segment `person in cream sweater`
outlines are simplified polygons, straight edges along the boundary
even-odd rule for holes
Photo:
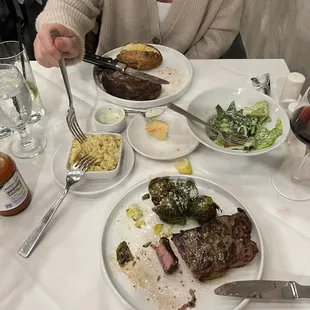
[[[115,48],[130,42],[141,42],[165,45],[179,51],[189,58],[194,59],[214,59],[219,58],[229,49],[239,30],[244,0],[101,0],[49,0],[44,10],[38,17],[36,21],[37,34],[34,44],[35,57],[40,64],[46,67],[57,66],[62,52],[68,65],[80,62],[84,54],[84,42],[86,33],[92,29],[96,16],[103,14],[97,53],[101,55]],[[62,36],[53,41],[50,34],[54,30],[58,30]]]

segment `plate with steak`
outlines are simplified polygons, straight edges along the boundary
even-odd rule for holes
[[[141,182],[126,192],[113,207],[104,225],[101,242],[102,268],[112,289],[130,309],[145,310],[173,310],[194,308],[198,310],[212,309],[221,310],[240,310],[247,304],[248,300],[220,297],[214,294],[214,289],[220,285],[230,281],[262,279],[264,264],[264,250],[260,231],[248,208],[237,198],[225,188],[206,179],[194,176],[188,177],[177,175],[158,177]],[[126,243],[132,256],[126,264],[120,264],[116,252],[120,244]]]
[[[118,105],[130,108],[145,109],[160,106],[176,100],[184,94],[189,88],[191,84],[193,76],[193,69],[188,59],[182,54],[175,50],[165,46],[159,45],[151,45],[160,51],[163,60],[159,66],[153,69],[142,72],[150,74],[169,81],[169,84],[161,85],[148,82],[123,74],[119,72],[114,73],[113,70],[105,69],[94,65],[93,73],[94,80],[99,90],[99,96],[108,101]],[[114,59],[121,53],[122,46],[106,53],[103,57],[110,57]]]

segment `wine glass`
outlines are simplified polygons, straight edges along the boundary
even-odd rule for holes
[[[305,155],[302,159],[295,156],[289,157],[284,163],[280,169],[274,171],[272,178],[273,187],[283,196],[289,199],[297,201],[302,201],[310,199],[310,163],[308,159],[310,155],[310,87],[300,101],[291,115],[290,118],[291,129],[294,134],[306,147]]]
[[[0,64],[0,123],[6,126],[15,128],[20,136],[20,141],[14,141],[11,147],[12,154],[19,158],[29,158],[34,157],[41,153],[46,148],[46,139],[43,135],[37,134],[29,135],[26,130],[26,126],[31,116],[32,106],[32,100],[24,78],[16,67],[12,65]]]

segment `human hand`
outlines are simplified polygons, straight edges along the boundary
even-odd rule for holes
[[[34,51],[36,60],[43,66],[48,68],[53,67],[58,67],[61,56],[65,58],[75,58],[82,52],[79,44],[78,39],[74,32],[64,26],[60,24],[44,24],[42,28],[38,33],[34,42]],[[52,39],[51,33],[56,30],[62,35],[54,40]]]

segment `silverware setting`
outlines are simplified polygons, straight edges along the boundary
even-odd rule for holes
[[[272,300],[293,300],[303,298],[310,298],[310,286],[305,286],[301,285],[294,281],[283,281],[261,280],[251,280],[249,281],[237,281],[224,284],[215,289],[214,293],[218,295],[225,296],[244,298],[252,298]]]
[[[138,114],[145,118],[147,118],[151,119],[159,116],[163,114],[166,111],[162,108],[151,108],[144,111],[140,110],[127,109],[124,109],[126,115],[127,114]]]
[[[153,83],[160,84],[169,84],[170,82],[166,80],[157,77],[131,68],[129,67],[125,64],[120,62],[116,59],[115,59],[108,57],[103,57],[98,55],[85,53],[83,60],[83,61],[96,65],[96,66],[109,68],[140,79],[149,81]]]
[[[75,110],[73,106],[73,99],[70,85],[67,71],[65,62],[64,57],[61,57],[60,62],[59,60],[59,65],[62,75],[67,93],[69,101],[69,108],[67,111],[66,119],[68,127],[71,132],[76,139],[79,143],[83,143],[86,139],[85,135],[81,129],[78,123]],[[55,31],[51,33],[51,35],[54,40],[58,37],[60,37],[60,33],[57,31]]]
[[[26,258],[31,254],[41,237],[43,233],[54,216],[60,205],[66,196],[69,191],[70,187],[80,181],[86,172],[92,165],[96,163],[97,160],[92,157],[88,155],[86,155],[76,162],[68,172],[66,176],[66,185],[64,190],[61,196],[57,199],[44,216],[34,229],[26,240],[22,245],[18,251],[18,254]]]
[[[167,108],[168,108],[186,117],[187,119],[192,120],[199,123],[203,125],[214,132],[221,135],[225,141],[235,145],[243,145],[246,143],[247,139],[246,137],[238,137],[232,136],[212,126],[208,123],[202,120],[194,115],[183,109],[170,102],[170,103],[167,104]]]

